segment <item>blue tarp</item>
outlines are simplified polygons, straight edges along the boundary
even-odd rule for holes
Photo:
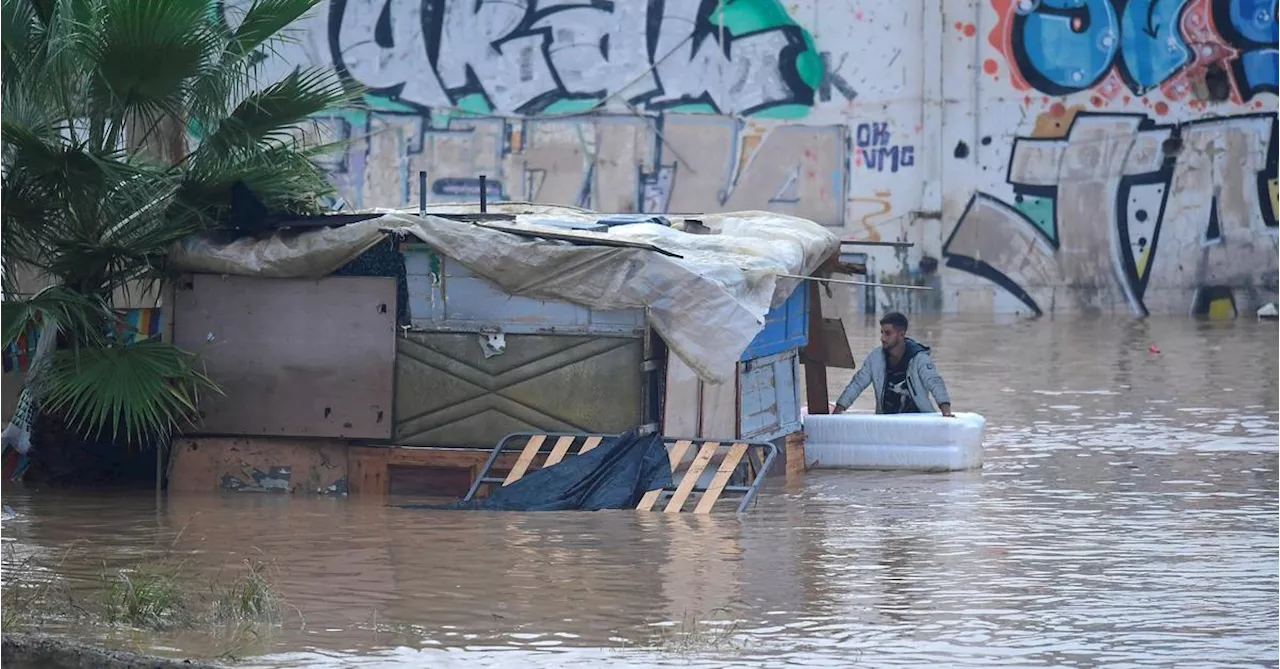
[[[439,505],[401,505],[405,508],[526,511],[592,510],[634,508],[646,492],[672,485],[672,474],[668,454],[660,434],[640,436],[633,431],[602,441],[600,445],[585,454],[569,457],[553,466],[536,470],[507,486],[492,487],[489,495],[482,499]]]

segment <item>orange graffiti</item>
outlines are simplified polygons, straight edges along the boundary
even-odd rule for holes
[[[1037,116],[1031,136],[1038,138],[1061,138],[1066,136],[1077,114],[1085,110],[1084,105],[1076,105],[1069,107],[1065,107],[1060,103],[1055,103],[1050,110]]]
[[[992,5],[998,18],[996,25],[989,35],[989,42],[1004,58],[1006,63],[1013,63],[1012,32],[1012,24],[1013,4],[1020,0],[992,0]],[[1018,71],[1016,67],[1009,67],[1011,83],[1015,90],[1027,90],[1031,87]]]
[[[892,195],[891,191],[874,191],[875,198],[853,197],[848,200],[852,203],[864,203],[878,206],[877,210],[864,214],[859,221],[866,233],[866,241],[881,241],[882,238],[876,227],[872,222],[873,218],[887,216],[892,210],[890,199]]]

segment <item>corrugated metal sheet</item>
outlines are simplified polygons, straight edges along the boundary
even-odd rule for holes
[[[740,363],[739,390],[740,414],[739,437],[766,441],[785,436],[800,429],[799,369],[798,349]]]
[[[396,364],[395,442],[402,445],[492,447],[505,434],[526,430],[604,432],[620,432],[642,423],[643,339],[590,336],[506,334],[504,352],[486,359],[477,333],[409,332],[398,340]]]
[[[783,304],[770,310],[765,317],[766,322],[764,327],[744,352],[740,359],[744,361],[755,359],[789,350],[803,348],[807,342],[808,328],[808,299],[809,291],[807,283],[802,283]]]
[[[204,394],[199,405],[203,420],[196,433],[208,434],[385,439],[391,437],[395,328],[396,281],[392,278],[358,277],[329,277],[318,281],[195,274],[179,282],[174,293],[174,344],[200,354],[210,376],[222,387],[226,395]]]
[[[476,332],[488,328],[514,334],[579,334],[642,335],[645,321],[643,309],[608,311],[599,311],[565,301],[542,300],[512,295],[491,282],[476,275],[464,266],[421,245],[405,245],[404,253],[412,323],[418,328],[435,331]]]

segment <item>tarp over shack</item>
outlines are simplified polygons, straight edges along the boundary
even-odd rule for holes
[[[737,360],[763,327],[768,309],[782,304],[802,280],[777,275],[809,275],[839,250],[839,239],[829,229],[809,220],[769,212],[753,211],[673,217],[673,221],[696,220],[710,233],[696,234],[650,222],[610,227],[607,232],[570,231],[545,224],[549,221],[593,222],[605,216],[579,208],[496,202],[487,211],[516,214],[515,220],[494,225],[574,235],[581,239],[625,240],[650,244],[674,255],[644,249],[577,244],[513,234],[482,224],[447,219],[433,214],[477,213],[476,205],[433,206],[425,217],[406,211],[377,211],[378,217],[338,227],[289,230],[231,240],[212,234],[194,236],[175,246],[170,259],[178,271],[279,278],[323,278],[391,234],[418,239],[513,294],[540,299],[568,301],[600,310],[645,308],[649,322],[675,353],[708,384],[729,382]]]

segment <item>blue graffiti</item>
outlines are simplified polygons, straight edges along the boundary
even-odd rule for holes
[[[1186,0],[1130,0],[1121,16],[1120,73],[1131,90],[1141,94],[1160,85],[1192,60],[1193,55],[1179,29],[1179,19]]]
[[[1014,4],[1019,8],[1013,19],[1013,37],[1014,57],[1020,70],[1032,85],[1042,91],[1057,95],[1064,95],[1094,86],[1108,73],[1120,47],[1119,21],[1110,0],[1042,0],[1038,2]]]
[[[1115,66],[1129,89],[1139,95],[1155,88],[1194,62],[1196,56],[1179,27],[1189,0],[1030,0],[1014,3],[1012,53],[1017,68],[1030,85],[1044,93],[1066,95],[1095,87]],[[1280,73],[1277,46],[1277,0],[1213,0],[1214,23],[1225,42],[1240,52],[1232,66],[1241,97],[1246,100],[1261,92],[1276,92]]]
[[[866,167],[879,172],[889,171],[895,173],[901,168],[914,166],[914,145],[892,145],[888,122],[859,123],[855,132],[857,151]]]
[[[1277,0],[1220,0],[1213,3],[1215,23],[1225,39],[1233,44],[1241,52],[1232,67],[1242,98],[1248,99],[1259,93],[1266,92],[1276,93],[1280,82],[1280,52],[1277,48],[1279,33],[1277,21]]]

